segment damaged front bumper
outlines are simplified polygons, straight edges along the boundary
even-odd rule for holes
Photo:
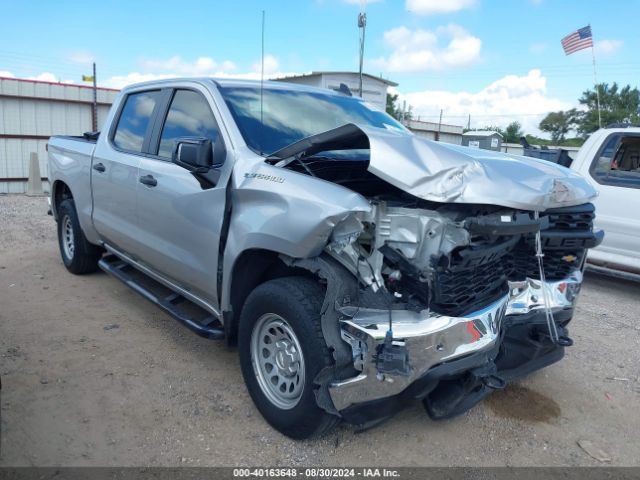
[[[511,380],[561,359],[563,355],[563,346],[550,341],[547,333],[542,281],[527,279],[521,282],[509,282],[509,294],[478,311],[459,317],[446,316],[427,311],[392,310],[394,340],[405,347],[408,354],[409,367],[406,373],[381,373],[376,364],[376,355],[384,341],[388,327],[389,311],[364,308],[358,309],[350,318],[341,321],[342,337],[352,346],[354,365],[361,372],[355,377],[331,383],[329,392],[335,407],[348,422],[363,424],[383,418],[392,405],[407,397],[423,399],[431,416],[435,418],[444,418],[468,409],[484,397],[490,390],[504,386],[504,380]],[[570,319],[582,280],[581,272],[577,271],[565,280],[546,282],[547,297],[561,336],[566,334],[564,328]],[[369,407],[380,403],[386,406],[377,409]],[[441,391],[446,383],[446,392]]]

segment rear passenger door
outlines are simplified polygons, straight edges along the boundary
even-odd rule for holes
[[[93,199],[93,211],[92,216],[95,227],[103,240],[122,251],[130,253],[138,249],[138,223],[136,201],[140,163],[148,146],[154,124],[154,114],[160,102],[161,90],[132,92],[123,98],[110,130],[107,134],[107,142],[98,141],[92,163],[91,180]]]
[[[216,152],[224,151],[224,143],[206,91],[198,85],[192,88],[177,88],[168,92],[165,111],[159,113],[153,133],[148,156],[141,161],[137,189],[138,215],[143,246],[137,255],[143,263],[184,289],[217,308],[217,265],[219,242],[225,207],[225,184],[213,184],[171,161],[175,140],[182,137],[207,137],[214,143]]]

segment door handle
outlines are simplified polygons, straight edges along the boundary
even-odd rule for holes
[[[151,175],[147,175],[139,177],[139,182],[148,186],[155,187],[158,183],[156,179]]]
[[[94,165],[93,164],[93,169],[99,172],[105,172],[106,168],[102,163],[98,163]]]

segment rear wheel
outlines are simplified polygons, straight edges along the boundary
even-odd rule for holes
[[[339,423],[339,418],[327,413],[316,404],[314,378],[326,366],[331,365],[332,357],[323,336],[320,321],[320,313],[325,291],[314,281],[303,277],[288,277],[269,281],[257,287],[249,296],[242,310],[239,328],[239,346],[242,371],[249,392],[259,411],[272,426],[289,437],[301,439],[322,435]]]
[[[98,267],[98,261],[102,254],[102,250],[98,247],[88,242],[80,226],[73,199],[66,199],[59,204],[58,211],[58,238],[61,256],[65,267],[71,272],[75,274],[82,274],[96,271]]]

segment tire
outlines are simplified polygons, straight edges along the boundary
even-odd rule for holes
[[[315,281],[302,277],[287,277],[272,280],[258,286],[249,296],[242,310],[239,327],[239,349],[242,372],[248,390],[256,406],[268,423],[286,436],[296,439],[304,439],[323,435],[339,423],[339,417],[327,413],[316,404],[314,378],[324,367],[332,364],[333,359],[322,333],[320,315],[325,292]],[[267,366],[271,361],[271,371]]]
[[[93,272],[98,269],[98,261],[102,254],[102,250],[98,247],[88,242],[80,226],[73,199],[66,199],[59,204],[58,211],[58,239],[61,256],[64,264],[68,271],[75,274],[83,274]]]

